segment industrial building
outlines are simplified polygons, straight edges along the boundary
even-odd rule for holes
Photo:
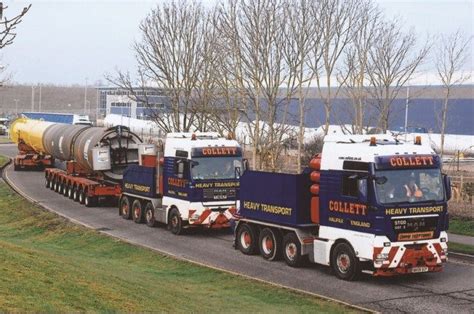
[[[148,89],[144,90],[140,88],[136,88],[132,92],[128,90],[114,87],[101,87],[97,89],[98,96],[97,99],[98,103],[97,105],[99,118],[111,114],[116,114],[139,119],[146,119],[158,111],[165,111],[169,106],[169,102],[167,98],[160,89]]]

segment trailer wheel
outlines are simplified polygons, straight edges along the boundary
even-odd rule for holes
[[[259,247],[261,256],[265,259],[271,261],[279,259],[281,255],[281,243],[282,243],[280,234],[277,231],[270,228],[265,228],[260,232],[259,241]]]
[[[48,188],[50,187],[50,183],[51,183],[48,177],[45,177],[45,187]]]
[[[283,239],[283,254],[286,264],[291,267],[300,267],[304,260],[301,254],[301,246],[300,242],[298,238],[294,232],[290,232],[285,235]]]
[[[97,197],[93,197],[86,195],[85,198],[84,202],[86,207],[93,207],[97,205],[98,198]]]
[[[60,181],[59,180],[55,180],[54,189],[55,192],[58,192],[59,190]]]
[[[177,209],[173,207],[170,211],[168,225],[169,229],[173,234],[178,235],[182,234],[183,230],[183,223],[180,215]]]
[[[154,227],[156,223],[154,212],[154,207],[152,203],[148,201],[145,207],[145,217],[146,223],[148,227]]]
[[[139,224],[144,222],[144,213],[142,205],[140,201],[141,200],[136,199],[132,204],[132,216],[135,223],[139,223]]]
[[[257,247],[257,232],[253,226],[246,223],[243,223],[239,228],[237,232],[237,245],[240,251],[244,254],[248,255],[252,255],[256,253]]]
[[[71,200],[72,199],[74,198],[74,186],[72,185],[71,184],[68,188],[68,196]]]
[[[66,181],[63,185],[62,192],[63,196],[68,196],[69,185]]]
[[[53,177],[50,182],[50,186],[49,186],[51,190],[54,190],[55,186],[55,182],[56,182],[55,178]]]
[[[78,192],[78,200],[80,204],[84,204],[85,203],[85,199],[86,195],[84,190],[83,189],[79,187]]]
[[[331,256],[331,265],[334,272],[337,277],[344,280],[352,281],[357,279],[361,271],[359,261],[356,256],[352,248],[349,244],[343,242],[336,245]]]
[[[126,196],[122,196],[120,200],[120,215],[121,215],[123,219],[127,219],[127,220],[131,219],[131,208],[129,198]]]

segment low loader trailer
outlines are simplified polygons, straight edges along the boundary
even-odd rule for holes
[[[122,192],[119,203],[119,214],[125,219],[132,219],[137,223],[145,223],[152,228],[158,223],[165,223],[172,233],[178,235],[188,228],[198,227],[218,229],[228,227],[235,212],[239,193],[239,178],[242,165],[242,152],[238,142],[230,138],[222,138],[216,133],[169,133],[166,138],[164,145],[157,146],[151,145],[143,149],[140,165],[131,165],[125,170],[122,185]]]
[[[346,280],[355,280],[361,272],[379,276],[441,271],[447,259],[448,225],[447,203],[451,196],[450,178],[441,173],[441,160],[429,145],[422,145],[420,136],[411,142],[404,142],[385,135],[369,136],[326,136],[322,152],[312,159],[309,166],[300,174],[271,173],[247,170],[240,177],[240,190],[239,219],[236,224],[235,247],[245,254],[259,254],[268,261],[283,258],[289,266],[301,266],[304,261],[330,266],[337,277]]]

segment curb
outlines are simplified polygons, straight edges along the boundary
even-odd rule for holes
[[[455,252],[448,251],[448,257],[452,257],[452,258],[460,260],[471,263],[474,263],[474,255],[468,254],[463,253]],[[449,248],[449,243],[448,245],[448,250]]]
[[[186,262],[203,267],[209,268],[246,279],[270,285],[274,287],[280,288],[302,294],[319,298],[319,299],[335,303],[357,310],[369,313],[376,313],[378,312],[361,306],[351,304],[346,302],[322,295],[315,293],[287,286],[257,278],[252,277],[244,274],[228,270],[215,266],[192,260],[158,249],[130,240],[116,236],[105,231],[99,230],[87,224],[67,216],[41,203],[36,201],[18,188],[8,177],[4,169],[11,164],[11,157],[4,166],[0,167],[1,175],[5,182],[18,194],[31,203],[57,215],[73,223],[95,231],[99,233],[126,243],[134,245],[154,251],[174,259],[177,260]]]

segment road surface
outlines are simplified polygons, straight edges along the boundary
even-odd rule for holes
[[[348,282],[336,279],[330,272],[328,267],[313,265],[298,269],[288,267],[283,261],[275,262],[264,261],[260,256],[247,256],[232,248],[232,235],[227,232],[216,232],[204,231],[178,236],[173,235],[163,227],[151,228],[121,219],[115,207],[104,207],[88,208],[50,190],[45,188],[43,172],[14,172],[11,166],[5,169],[5,175],[19,190],[38,203],[66,217],[112,236],[120,238],[132,243],[140,244],[171,255],[267,281],[325,296],[374,310],[385,312],[416,312],[461,313],[474,312],[474,265],[455,261],[449,261],[443,272],[391,278],[376,278],[366,275],[358,282]],[[16,146],[9,144],[1,144],[0,153],[11,157],[16,154]]]

